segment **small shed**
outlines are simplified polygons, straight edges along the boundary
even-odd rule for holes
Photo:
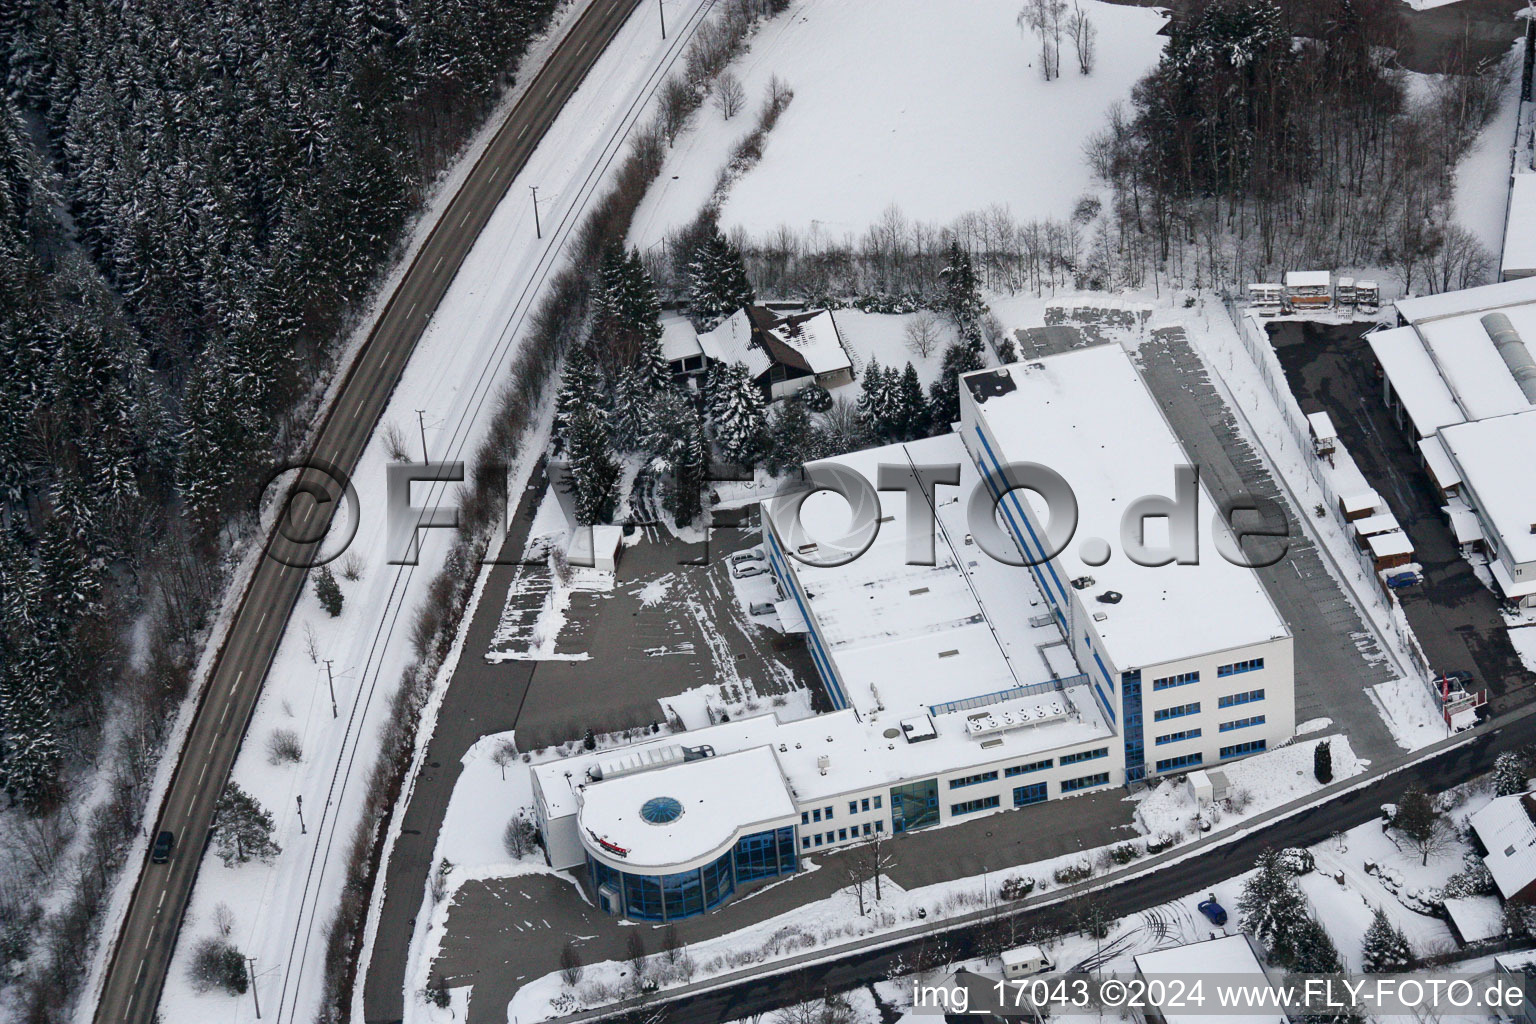
[[[1379,311],[1380,299],[1380,291],[1378,283],[1372,280],[1361,280],[1355,284],[1355,298],[1356,308],[1360,313],[1374,314]]]
[[[1326,310],[1332,307],[1333,297],[1331,291],[1332,280],[1330,271],[1292,271],[1285,274],[1285,285],[1286,299],[1292,309],[1305,311]]]
[[[1354,277],[1339,277],[1335,290],[1335,301],[1338,306],[1352,309],[1356,300],[1356,287]]]
[[[621,526],[604,524],[588,528],[576,527],[567,549],[568,560],[572,566],[593,568],[601,572],[614,573],[622,550],[623,530]]]
[[[1483,547],[1484,537],[1480,522],[1475,512],[1466,506],[1458,503],[1443,507],[1442,511],[1446,514],[1457,543],[1462,548],[1477,550]]]
[[[1381,505],[1380,495],[1372,488],[1367,490],[1341,496],[1339,500],[1340,509],[1346,521],[1353,521],[1373,515]]]
[[[1388,512],[1371,515],[1361,519],[1353,521],[1352,525],[1355,532],[1357,545],[1362,548],[1368,547],[1369,538],[1376,535],[1401,531],[1401,527],[1395,516]]]
[[[1382,571],[1400,567],[1411,563],[1414,559],[1414,551],[1412,543],[1405,533],[1399,531],[1377,534],[1367,538],[1367,545],[1372,555],[1377,570]]]
[[[1250,305],[1262,317],[1272,317],[1283,312],[1284,288],[1278,283],[1252,283],[1247,286]]]
[[[1504,937],[1504,918],[1502,905],[1497,897],[1488,895],[1454,898],[1445,898],[1444,903],[1452,932],[1462,946]]]
[[[1331,417],[1326,412],[1320,411],[1308,415],[1307,420],[1315,454],[1321,457],[1331,456],[1336,450],[1338,443],[1337,431],[1331,421]]]

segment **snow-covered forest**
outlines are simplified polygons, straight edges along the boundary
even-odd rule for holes
[[[7,859],[0,888],[0,985],[19,980],[22,1019],[58,1019],[114,868],[139,822],[146,786],[229,571],[232,544],[253,525],[252,499],[267,466],[300,443],[343,337],[355,324],[433,180],[499,100],[528,44],[548,25],[556,0],[441,0],[386,6],[343,0],[271,4],[28,0],[0,5],[0,440],[0,784],[13,807],[4,827],[31,856]],[[86,871],[40,926],[55,867],[70,842],[84,843]],[[77,792],[100,775],[99,799]]]

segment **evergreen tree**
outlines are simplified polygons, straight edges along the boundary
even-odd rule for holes
[[[1375,908],[1371,924],[1364,933],[1361,970],[1366,973],[1402,973],[1411,969],[1415,959],[1408,939],[1401,929],[1394,925],[1380,908]]]
[[[613,406],[610,421],[612,445],[619,451],[638,451],[646,430],[647,413],[657,393],[635,368],[631,367],[621,372],[615,381]]]
[[[702,493],[707,480],[707,452],[701,419],[689,398],[678,389],[668,389],[660,393],[649,414],[644,449],[651,456],[653,468],[666,475],[666,489],[663,495],[663,506],[680,526],[690,526],[702,513]]]
[[[689,285],[687,301],[693,317],[705,328],[710,328],[737,310],[754,302],[755,295],[747,277],[741,254],[738,249],[715,228],[698,247],[689,266]]]
[[[314,591],[322,607],[333,617],[339,616],[343,608],[344,600],[341,590],[329,566],[323,565],[315,569]]]
[[[1287,871],[1277,851],[1268,849],[1256,860],[1256,870],[1246,881],[1238,903],[1246,927],[1273,957],[1283,965],[1290,965],[1295,955],[1294,941],[1303,923],[1308,917],[1305,901],[1291,874]]]
[[[227,867],[254,859],[270,860],[282,851],[272,838],[274,823],[271,815],[257,800],[231,781],[221,797],[216,810],[212,836],[215,851]]]
[[[929,413],[919,376],[913,364],[908,361],[897,383],[894,401],[893,422],[897,424],[897,432],[903,440],[911,440],[925,436],[930,420]]]
[[[949,430],[951,425],[959,419],[959,375],[983,368],[977,350],[962,342],[958,342],[946,348],[938,378],[930,386],[928,408],[930,428],[933,433],[941,433]]]
[[[951,241],[947,254],[946,265],[941,272],[944,286],[943,309],[957,326],[962,341],[980,353],[981,343],[981,321],[986,312],[969,252],[956,241]]]
[[[1521,754],[1514,752],[1505,752],[1498,755],[1493,768],[1494,789],[1497,796],[1507,796],[1523,793],[1527,790],[1529,775],[1529,765]]]
[[[596,409],[589,407],[575,412],[570,422],[567,439],[569,463],[568,491],[572,495],[577,523],[591,525],[610,521],[616,505],[620,468],[613,458],[606,423],[601,413]]]
[[[1324,739],[1314,749],[1314,777],[1320,783],[1325,785],[1333,781],[1333,771],[1330,742]]]
[[[592,409],[601,413],[607,411],[607,396],[597,368],[585,346],[577,345],[567,360],[560,389],[556,396],[554,432],[559,444],[568,447],[571,421],[578,412]]]
[[[857,407],[860,416],[872,432],[879,438],[890,439],[893,434],[896,395],[895,388],[897,383],[892,374],[884,369],[876,358],[872,357],[862,373],[860,394],[857,400]]]
[[[616,246],[605,253],[599,267],[597,284],[593,299],[592,336],[604,363],[614,373],[638,361],[647,377],[658,387],[670,382],[670,372],[661,356],[659,343],[662,335],[660,301],[637,249],[625,252]],[[659,373],[654,365],[658,360],[660,364]]]
[[[798,470],[802,464],[815,458],[814,450],[816,430],[806,409],[802,403],[792,400],[776,403],[769,425],[765,465],[769,472],[776,475],[789,470]]]
[[[716,440],[726,460],[744,465],[753,465],[762,455],[765,442],[766,420],[761,391],[743,364],[734,363],[719,368],[719,372],[712,375],[710,394],[711,412]]]
[[[1337,974],[1343,971],[1342,960],[1334,943],[1325,928],[1312,916],[1305,914],[1298,923],[1289,943],[1292,951],[1290,961],[1284,965],[1299,973],[1316,974]]]

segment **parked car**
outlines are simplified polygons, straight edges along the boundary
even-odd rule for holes
[[[774,602],[754,602],[749,605],[749,611],[752,616],[764,616],[774,614],[776,609]]]
[[[168,863],[176,842],[173,831],[166,830],[159,833],[152,848],[151,859],[152,863],[159,864]]]
[[[767,566],[761,563],[749,561],[733,566],[733,575],[738,579],[745,579],[768,573]]]
[[[1417,585],[1422,582],[1422,575],[1412,570],[1403,572],[1391,574],[1386,577],[1386,583],[1389,588],[1398,589]]]
[[[1197,909],[1215,926],[1222,927],[1227,923],[1228,915],[1224,908],[1216,900],[1213,893],[1208,898],[1197,905]]]
[[[737,552],[730,555],[730,561],[733,566],[739,565],[748,562],[762,562],[766,560],[765,555],[761,548],[753,548]]]

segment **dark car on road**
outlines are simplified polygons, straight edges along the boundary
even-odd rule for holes
[[[167,863],[174,848],[175,842],[174,833],[168,830],[159,832],[153,846],[151,856],[152,863],[160,864]]]

